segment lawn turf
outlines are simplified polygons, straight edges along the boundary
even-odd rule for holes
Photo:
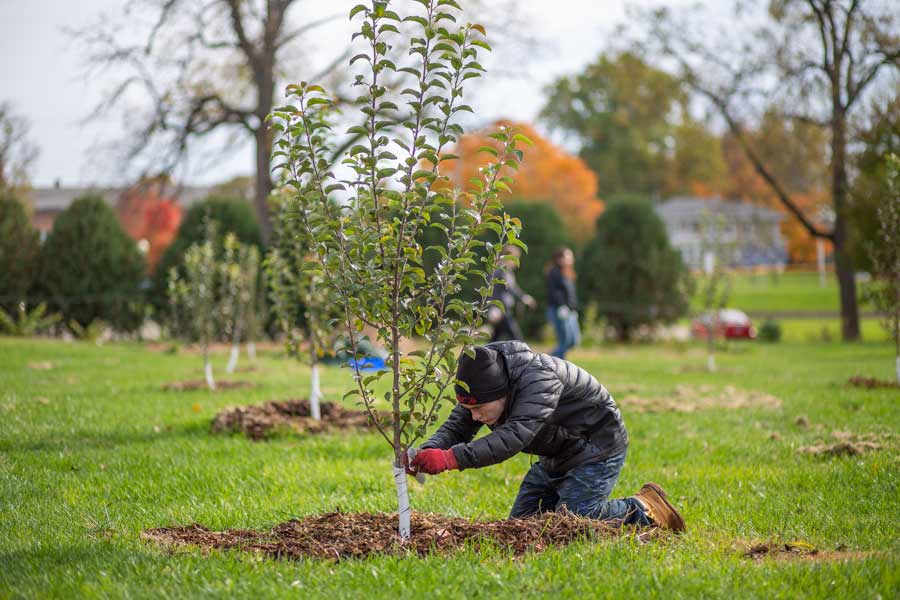
[[[690,531],[673,542],[640,545],[632,540],[578,544],[516,559],[501,549],[425,558],[379,558],[335,564],[320,561],[278,562],[238,553],[169,552],[139,541],[146,528],[198,522],[212,528],[267,528],[286,519],[333,510],[393,511],[395,507],[387,446],[377,435],[345,433],[314,437],[281,436],[264,443],[207,433],[211,418],[222,406],[304,396],[309,384],[307,369],[270,353],[261,355],[256,371],[231,377],[256,382],[256,389],[219,392],[161,392],[163,382],[202,377],[200,359],[194,354],[169,355],[134,345],[98,346],[0,338],[0,597],[394,597],[510,597],[551,594],[567,597],[896,597],[900,588],[897,447],[867,455],[820,460],[798,454],[795,448],[818,441],[832,430],[900,433],[897,390],[851,390],[842,385],[853,374],[892,378],[893,349],[886,343],[853,344],[794,342],[771,345],[749,344],[719,355],[720,373],[709,375],[698,369],[705,363],[702,346],[603,346],[570,355],[612,390],[640,386],[642,394],[667,395],[677,384],[706,384],[764,391],[782,399],[782,408],[644,414],[622,408],[632,441],[616,494],[630,494],[648,479],[661,483],[684,513]],[[412,482],[413,509],[481,519],[505,518],[530,458],[520,455],[496,467],[431,477],[424,487]],[[866,559],[847,562],[749,560],[740,556],[740,543],[751,540],[803,541],[823,550],[844,549],[871,553]],[[323,375],[324,393],[336,399],[351,385],[348,371],[329,367]],[[807,416],[810,427],[794,423],[799,415]],[[215,357],[220,371],[227,356]]]

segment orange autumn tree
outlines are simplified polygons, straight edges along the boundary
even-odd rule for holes
[[[154,179],[140,182],[125,191],[119,199],[116,207],[119,218],[128,234],[137,241],[147,240],[147,262],[150,273],[152,272],[163,253],[174,239],[182,218],[182,210],[176,199],[163,195],[164,182]]]
[[[511,196],[518,200],[550,203],[560,215],[574,240],[581,242],[586,240],[592,233],[596,219],[603,210],[604,204],[598,197],[598,178],[582,159],[570,154],[541,135],[529,124],[501,120],[479,132],[462,136],[451,153],[460,158],[441,162],[441,174],[449,177],[453,186],[466,187],[470,179],[478,176],[478,169],[488,165],[491,156],[478,150],[485,146],[498,147],[497,141],[488,137],[488,133],[495,131],[500,126],[508,126],[528,137],[534,144],[530,146],[522,146],[524,158],[511,186]]]

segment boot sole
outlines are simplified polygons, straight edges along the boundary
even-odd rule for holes
[[[657,493],[667,508],[671,511],[675,518],[675,523],[671,530],[677,532],[684,531],[686,526],[684,519],[680,513],[668,500],[666,492],[657,484],[653,482],[650,482],[645,485]]]

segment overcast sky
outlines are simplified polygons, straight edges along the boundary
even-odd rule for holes
[[[32,182],[39,187],[51,185],[58,178],[64,186],[97,185],[116,180],[117,165],[109,159],[91,158],[91,148],[120,134],[118,116],[84,124],[85,117],[109,88],[111,82],[101,79],[85,80],[80,55],[64,32],[64,28],[78,28],[95,21],[103,12],[114,13],[120,10],[125,0],[0,0],[0,101],[11,101],[16,112],[31,121],[30,139],[40,148],[40,156],[31,169]],[[614,26],[624,20],[626,0],[521,0],[521,7],[540,25],[545,42],[539,55],[520,70],[511,54],[496,46],[495,53],[503,62],[495,67],[505,75],[490,77],[474,102],[480,121],[503,117],[519,120],[533,120],[541,108],[544,86],[560,75],[576,72],[607,46]],[[249,142],[214,169],[188,173],[184,183],[209,184],[252,171],[253,157]],[[356,0],[305,0],[304,8],[323,15],[350,8]],[[342,31],[334,30],[332,42],[337,49],[347,42]],[[671,0],[671,4],[682,4],[681,0]]]

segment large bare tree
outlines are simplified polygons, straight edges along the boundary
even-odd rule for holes
[[[310,67],[318,29],[345,12],[307,19],[298,0],[129,0],[121,14],[111,18],[106,16],[98,23],[73,33],[86,49],[87,65],[105,71],[116,83],[114,89],[96,110],[95,115],[107,114],[113,108],[123,108],[129,128],[126,154],[129,163],[150,172],[168,172],[184,161],[194,140],[228,129],[234,142],[251,135],[255,143],[255,183],[254,204],[267,241],[271,230],[266,201],[273,187],[270,171],[272,135],[265,120],[277,101],[276,88],[288,67],[301,67],[290,76],[320,80],[328,77],[346,57],[345,51],[336,51],[337,56],[318,58],[319,68]]]
[[[839,282],[843,340],[858,340],[860,333],[854,266],[849,251],[848,209],[850,201],[848,151],[852,144],[850,122],[865,104],[862,100],[872,88],[892,86],[896,94],[900,61],[900,35],[896,3],[889,0],[734,0],[716,5],[716,11],[699,7],[682,11],[655,10],[645,14],[647,27],[641,37],[642,46],[671,67],[685,83],[717,110],[757,171],[787,209],[812,236],[833,242],[837,278]],[[830,135],[829,180],[834,220],[830,225],[805,214],[773,167],[754,146],[748,131],[765,111],[774,109],[785,117],[823,128]]]
[[[283,97],[280,87],[286,80],[324,82],[335,90],[346,75],[347,46],[326,44],[324,26],[347,15],[354,2],[334,2],[334,14],[310,15],[316,6],[299,0],[128,0],[121,14],[72,33],[85,47],[88,67],[102,71],[117,84],[93,114],[105,115],[115,108],[122,109],[128,127],[125,160],[142,175],[170,172],[190,156],[192,142],[216,132],[229,131],[234,143],[223,143],[222,154],[233,152],[239,142],[251,136],[255,144],[255,182],[254,203],[267,244],[272,230],[267,204],[273,185],[271,172],[272,134],[265,119]],[[512,30],[508,9],[515,0],[470,0],[485,24],[500,23],[507,32]],[[357,94],[349,89],[339,101],[349,101]]]

